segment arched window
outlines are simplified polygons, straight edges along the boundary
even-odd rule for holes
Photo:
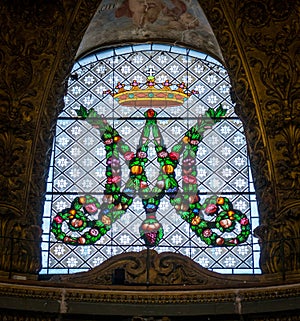
[[[57,121],[43,220],[42,273],[70,273],[91,269],[113,256],[124,252],[137,251],[150,247],[158,252],[173,251],[187,256],[208,269],[223,273],[261,273],[258,266],[259,246],[253,242],[251,231],[258,225],[258,216],[242,123],[234,113],[234,106],[230,97],[230,83],[226,70],[222,64],[208,55],[181,47],[153,44],[120,47],[97,52],[79,60],[74,66],[69,80],[64,109]]]

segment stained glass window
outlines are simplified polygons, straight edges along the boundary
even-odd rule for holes
[[[158,252],[173,251],[187,256],[208,269],[222,273],[260,273],[258,265],[259,247],[250,233],[258,224],[258,215],[242,123],[234,113],[234,106],[230,97],[230,82],[225,68],[220,62],[205,54],[180,47],[154,44],[121,47],[97,52],[79,60],[74,66],[68,82],[68,90],[65,100],[65,108],[58,118],[49,174],[43,220],[42,273],[69,273],[89,270],[115,255],[126,252],[143,250],[147,247],[154,248]]]

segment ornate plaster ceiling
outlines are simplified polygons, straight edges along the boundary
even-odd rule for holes
[[[145,42],[146,41],[169,42],[179,44],[183,44],[192,48],[209,54],[220,60],[223,60],[221,52],[215,37],[209,24],[197,0],[103,0],[92,20],[82,40],[81,44],[77,53],[78,58],[100,47],[106,47],[113,44]]]

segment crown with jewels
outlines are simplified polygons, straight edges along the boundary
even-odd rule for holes
[[[148,76],[145,88],[141,88],[143,87],[135,80],[131,83],[131,89],[125,89],[125,85],[119,82],[115,88],[117,92],[113,92],[110,90],[103,92],[106,94],[110,94],[120,105],[132,107],[173,107],[182,105],[192,94],[196,94],[198,93],[195,89],[189,92],[186,90],[186,86],[184,82],[176,85],[171,84],[169,80],[165,80],[162,84],[156,84],[154,76]],[[174,89],[170,87],[178,87]]]

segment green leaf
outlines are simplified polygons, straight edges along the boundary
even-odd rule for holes
[[[207,117],[214,118],[215,118],[215,112],[213,108],[209,108],[205,113]]]
[[[217,109],[216,112],[216,117],[222,117],[226,115],[227,110],[226,109],[222,109],[224,108],[220,105]]]
[[[80,109],[78,110],[76,110],[76,112],[78,116],[84,118],[82,119],[86,119],[88,115],[88,112],[86,108],[82,105],[80,105]]]

